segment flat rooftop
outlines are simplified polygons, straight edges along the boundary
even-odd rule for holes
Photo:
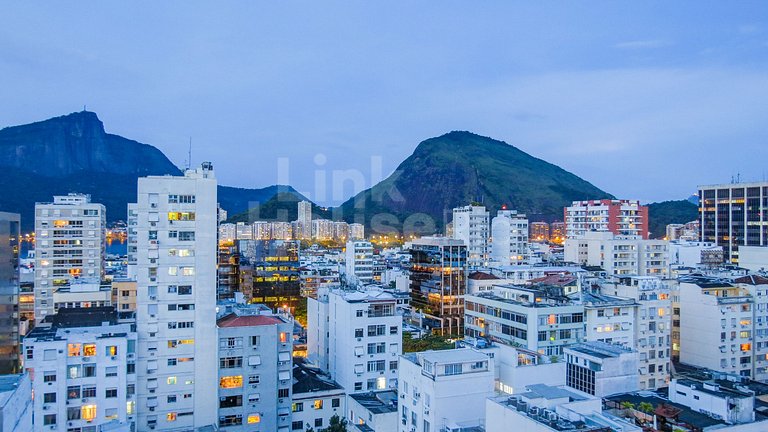
[[[623,354],[630,353],[631,350],[623,347],[602,342],[584,342],[579,344],[570,346],[565,348],[567,350],[571,350],[598,358],[604,359],[607,358],[616,358]]]
[[[407,354],[403,356],[416,364],[421,364],[419,358],[432,363],[465,363],[483,361],[490,359],[487,355],[469,348],[459,348],[461,349],[433,350]]]
[[[376,392],[370,392],[353,394],[348,397],[350,397],[373,414],[385,414],[399,411],[398,410],[398,393],[394,390],[384,390]]]

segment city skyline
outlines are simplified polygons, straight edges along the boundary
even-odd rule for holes
[[[535,7],[523,4],[494,4],[480,11],[451,4],[438,9],[415,5],[394,9],[371,5],[317,7],[310,4],[295,11],[281,4],[235,8],[153,5],[153,20],[144,19],[143,7],[116,12],[114,5],[89,7],[20,5],[4,13],[0,73],[16,85],[0,88],[0,96],[9,103],[0,110],[0,126],[22,124],[82,109],[83,105],[99,114],[112,132],[157,146],[178,166],[184,166],[190,137],[193,144],[192,166],[208,158],[221,168],[221,182],[232,186],[261,187],[278,182],[278,160],[289,158],[291,185],[302,191],[314,191],[314,170],[361,170],[369,187],[379,178],[371,172],[371,158],[379,157],[384,178],[423,140],[453,130],[466,130],[505,141],[533,155],[563,167],[615,195],[647,202],[686,198],[699,184],[727,182],[737,174],[744,180],[760,180],[766,175],[759,162],[768,150],[760,144],[768,130],[761,120],[765,100],[768,30],[760,16],[767,6],[754,2],[735,9],[727,5],[701,9],[690,3],[666,5],[660,18],[659,3],[619,7],[608,4],[587,10],[571,5]],[[320,205],[338,205],[340,200],[326,199]],[[50,29],[30,34],[30,26]],[[745,160],[737,156],[744,151],[754,156]],[[723,148],[742,150],[716,153]]]

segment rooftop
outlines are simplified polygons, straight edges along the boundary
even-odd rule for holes
[[[319,368],[308,365],[304,358],[295,357],[293,360],[293,395],[307,393],[324,391],[341,390],[343,393],[343,389],[339,384],[334,381]]]
[[[474,272],[473,272],[468,275],[468,279],[477,280],[495,280],[499,279],[499,278],[487,272],[476,271]]]
[[[242,327],[263,326],[283,324],[286,322],[279,317],[274,315],[255,315],[239,316],[235,313],[232,313],[217,320],[217,326],[221,328],[238,327]]]
[[[464,348],[459,349],[437,350],[430,350],[421,352],[405,354],[404,357],[413,363],[421,365],[423,360],[433,363],[468,363],[488,360],[488,355],[482,353],[472,349]]]
[[[589,342],[585,342],[564,348],[567,350],[571,350],[598,358],[604,359],[605,358],[616,358],[623,354],[630,353],[630,349],[620,346],[597,341],[593,341]]]
[[[350,395],[351,398],[364,407],[373,414],[384,414],[398,411],[398,396],[396,390],[382,390],[384,391],[360,393]]]

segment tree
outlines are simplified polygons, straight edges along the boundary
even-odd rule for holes
[[[333,415],[330,419],[329,426],[320,432],[347,432],[347,421],[345,418],[341,418],[337,415]]]
[[[427,350],[442,350],[454,348],[454,344],[448,340],[448,338],[439,335],[429,334],[421,338],[415,339],[407,332],[403,332],[403,353],[426,351]]]
[[[645,402],[641,402],[638,407],[639,410],[644,413],[649,414],[653,412],[654,411],[654,407],[651,403]]]

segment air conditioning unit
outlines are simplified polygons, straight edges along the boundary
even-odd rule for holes
[[[49,405],[44,405],[43,408],[43,410],[48,410],[50,408]]]
[[[81,402],[87,402],[88,399],[87,398],[83,398],[82,397]]]
[[[117,356],[111,356],[111,360],[117,360]]]

